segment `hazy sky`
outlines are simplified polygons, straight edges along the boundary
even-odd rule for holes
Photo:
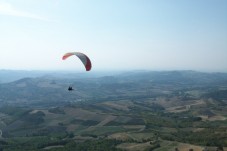
[[[60,59],[65,52],[77,51],[83,52],[89,56],[93,65],[92,71],[103,70],[129,70],[136,69],[159,70],[182,70],[223,71],[227,72],[227,0],[0,0],[0,69],[53,70],[63,70],[61,69],[85,71],[81,62],[76,58],[70,58],[64,62]]]

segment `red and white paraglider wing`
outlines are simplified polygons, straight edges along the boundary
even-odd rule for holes
[[[90,59],[84,54],[79,52],[68,52],[70,53],[66,53],[62,58],[64,60],[73,55],[76,55],[81,61],[84,65],[86,69],[86,71],[90,71],[92,66],[91,63]]]

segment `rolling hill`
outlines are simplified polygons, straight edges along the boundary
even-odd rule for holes
[[[104,76],[87,76],[78,78],[68,78],[57,75],[47,75],[39,77],[27,77],[12,82],[0,84],[0,129],[2,133],[0,140],[0,144],[4,150],[47,150],[66,150],[82,148],[89,149],[89,145],[106,148],[106,150],[163,150],[186,149],[203,150],[205,146],[222,149],[227,146],[227,98],[226,94],[227,88],[227,74],[223,73],[204,73],[192,71],[167,71],[163,72],[145,71],[136,71],[115,74]],[[70,84],[75,90],[70,93],[67,89]],[[18,147],[23,144],[24,148]]]

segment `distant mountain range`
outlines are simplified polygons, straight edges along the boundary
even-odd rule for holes
[[[77,79],[93,77],[100,77],[108,75],[115,75],[123,72],[113,71],[107,71],[89,72],[85,72],[67,71],[48,71],[30,70],[0,70],[0,83],[7,83],[12,82],[23,78],[27,78],[44,77],[62,79]]]
[[[1,81],[5,83],[0,84],[0,100],[1,104],[15,104],[23,106],[51,106],[68,103],[87,100],[96,101],[130,99],[142,99],[166,95],[172,95],[176,93],[183,93],[184,91],[195,90],[201,91],[199,96],[209,93],[218,97],[217,94],[222,93],[222,98],[226,98],[223,95],[227,89],[227,73],[207,73],[192,71],[139,71],[108,73],[97,73],[93,74],[77,73],[55,72],[33,71],[13,71],[1,70],[0,73]],[[68,91],[68,86],[72,86],[75,90],[71,92]],[[219,92],[221,88],[222,92]]]

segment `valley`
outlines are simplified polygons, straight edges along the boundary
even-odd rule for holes
[[[58,76],[45,76],[24,78],[8,83],[4,83],[0,84],[0,128],[1,132],[0,139],[0,150],[8,151],[33,150],[47,150],[51,151],[72,150],[97,150],[156,151],[187,151],[191,149],[198,151],[226,150],[227,144],[227,74],[223,73],[206,73],[191,71],[164,71],[160,72],[152,71],[136,71],[104,76],[94,76],[75,78],[70,78]],[[67,89],[70,84],[76,90],[69,92]]]

